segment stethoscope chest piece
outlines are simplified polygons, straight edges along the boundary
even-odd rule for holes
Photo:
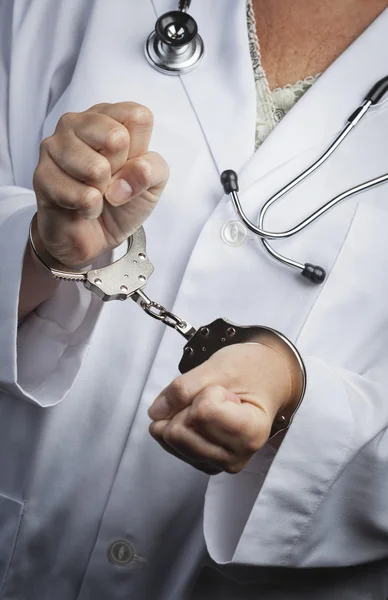
[[[155,29],[149,37],[146,43],[145,51],[147,59],[152,66],[157,70],[165,74],[174,75],[180,75],[188,72],[196,68],[202,60],[204,53],[204,46],[202,38],[198,33],[197,23],[190,15],[183,11],[178,10],[166,13],[159,18],[156,23]]]

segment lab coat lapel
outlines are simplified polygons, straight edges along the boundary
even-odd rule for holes
[[[181,77],[181,81],[186,90],[208,143],[218,169],[232,168],[240,173],[240,183],[243,191],[266,175],[301,154],[335,135],[344,125],[347,119],[375,82],[388,74],[388,9],[334,62],[280,123],[257,152],[253,153],[256,115],[256,93],[248,42],[245,0],[212,0],[211,5],[203,0],[192,4],[190,11],[198,22],[201,35],[205,41],[206,53],[202,63],[196,70]],[[153,0],[158,15],[175,8],[173,0]]]
[[[364,98],[375,82],[388,74],[388,47],[386,42],[388,35],[388,9],[386,9],[358,39],[330,66],[309,91],[305,94],[271,134],[247,164],[240,175],[240,183],[242,190],[246,189],[266,175],[327,139],[328,141],[343,128],[348,118]],[[285,183],[281,180],[281,172],[277,172],[277,185]]]
[[[249,50],[246,15],[246,0],[203,0],[193,2],[190,11],[198,23],[200,33],[205,42],[205,55],[201,64],[196,70],[181,76],[181,81],[189,97],[219,171],[229,168],[240,170],[253,154],[254,150],[256,110],[256,96],[254,79]],[[154,5],[158,15],[174,9],[178,3],[174,0],[154,0]]]

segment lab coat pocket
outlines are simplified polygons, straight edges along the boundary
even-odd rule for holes
[[[386,343],[388,327],[388,312],[387,308],[388,292],[388,211],[373,204],[371,199],[359,204],[340,252],[326,282],[311,309],[298,337],[297,343],[302,353],[313,354],[332,364],[364,374],[379,363],[382,347]]]
[[[20,522],[23,510],[23,504],[19,501],[0,494],[0,597],[3,597],[2,593],[6,579],[10,566],[19,529]]]

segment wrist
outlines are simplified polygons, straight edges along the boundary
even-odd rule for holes
[[[61,262],[50,253],[43,242],[39,232],[38,221],[38,212],[33,217],[30,225],[29,240],[29,245],[34,255],[34,259],[39,262],[42,267],[52,276],[56,277],[55,271],[62,272],[60,271],[78,272],[90,263],[86,265],[75,265],[69,266]]]
[[[291,423],[293,418],[303,399],[306,383],[306,375],[304,363],[298,351],[292,343],[284,336],[273,330],[267,330],[268,334],[260,343],[268,347],[277,357],[277,369],[268,375],[271,382],[271,398],[275,414],[269,438],[270,439],[287,430]]]

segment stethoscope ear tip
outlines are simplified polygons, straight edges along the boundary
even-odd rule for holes
[[[301,271],[301,275],[313,283],[317,284],[321,284],[325,281],[326,277],[326,271],[322,267],[308,263],[306,263],[303,270]]]
[[[238,176],[236,172],[232,170],[226,170],[222,172],[220,179],[223,187],[225,194],[229,195],[233,192],[238,192],[239,190],[238,180]]]

